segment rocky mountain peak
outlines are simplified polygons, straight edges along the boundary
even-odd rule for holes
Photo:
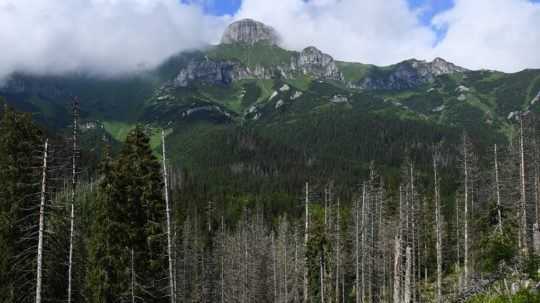
[[[432,73],[435,75],[449,74],[459,72],[465,72],[468,70],[445,60],[439,57],[438,57],[428,64],[431,66]]]
[[[398,90],[414,88],[424,84],[434,82],[437,76],[465,72],[469,70],[458,66],[441,58],[437,57],[433,61],[429,62],[424,60],[410,59],[397,64],[391,67],[391,71],[368,76],[358,85],[354,85],[363,89],[378,90]]]
[[[298,56],[296,64],[297,68],[301,70],[303,74],[311,74],[317,77],[335,80],[342,80],[343,76],[336,65],[333,58],[329,55],[324,53],[320,50],[315,47],[311,46],[302,50]]]
[[[279,44],[280,39],[278,34],[275,29],[260,22],[250,19],[244,19],[232,23],[228,26],[223,35],[221,40],[221,44],[244,43],[252,45],[262,41],[275,45]]]

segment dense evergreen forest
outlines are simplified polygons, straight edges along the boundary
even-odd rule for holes
[[[506,143],[488,145],[478,136],[470,136],[466,129],[444,136],[448,141],[432,136],[422,144],[420,139],[399,151],[394,147],[406,145],[397,138],[373,146],[367,140],[363,156],[374,159],[349,172],[345,163],[324,162],[322,166],[306,168],[306,155],[261,142],[246,128],[227,138],[245,145],[266,146],[266,154],[248,157],[259,164],[251,167],[254,175],[273,176],[265,183],[248,175],[217,175],[211,163],[203,173],[169,165],[166,132],[161,132],[160,153],[151,148],[151,130],[141,124],[131,130],[122,145],[116,148],[104,137],[91,142],[81,142],[78,103],[74,101],[71,131],[52,133],[34,123],[30,114],[22,113],[2,104],[0,116],[0,302],[93,302],[329,302],[540,302],[540,166],[537,116],[533,113],[521,113]],[[265,171],[265,162],[272,162],[272,153],[288,154],[287,160],[275,171]],[[373,128],[365,128],[362,138],[377,131]],[[419,139],[426,134],[411,127]]]

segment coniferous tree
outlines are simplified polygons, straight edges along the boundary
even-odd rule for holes
[[[159,161],[152,153],[148,138],[142,127],[138,126],[128,134],[118,160],[104,164],[108,166],[101,184],[96,218],[101,217],[106,223],[101,226],[96,226],[97,231],[90,249],[91,263],[96,263],[101,266],[90,270],[89,279],[90,289],[97,288],[103,296],[113,295],[113,300],[130,298],[132,295],[146,302],[163,302],[167,300],[164,292],[167,272],[163,224],[164,218],[163,186]],[[102,282],[98,279],[104,274],[109,281]],[[131,272],[135,272],[134,280]],[[97,303],[101,299],[96,297]]]
[[[37,245],[37,238],[29,236],[29,232],[35,231],[36,223],[36,212],[39,202],[35,197],[39,190],[39,175],[35,169],[38,165],[34,156],[41,143],[41,132],[32,122],[30,115],[17,112],[4,105],[0,117],[0,272],[0,302],[24,302],[33,300],[32,284],[28,281],[35,281],[34,272],[35,250],[31,248]]]

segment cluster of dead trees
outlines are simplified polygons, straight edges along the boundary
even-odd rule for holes
[[[305,183],[298,195],[303,198],[294,214],[282,214],[276,217],[269,216],[263,207],[246,207],[235,217],[227,217],[216,202],[208,202],[206,206],[182,210],[174,197],[181,194],[178,177],[168,165],[164,132],[162,132],[161,171],[163,193],[161,222],[151,222],[161,226],[163,241],[154,242],[162,244],[162,266],[154,266],[163,271],[163,280],[152,287],[161,290],[153,292],[138,286],[137,251],[132,247],[126,250],[124,275],[130,279],[121,294],[107,293],[93,300],[86,289],[85,273],[92,272],[84,248],[89,242],[85,239],[91,231],[83,222],[92,222],[91,218],[78,218],[93,202],[81,203],[81,195],[92,196],[102,179],[79,184],[79,166],[78,108],[75,102],[74,108],[70,155],[63,159],[69,159],[70,178],[63,188],[52,193],[48,187],[59,182],[52,177],[56,168],[52,166],[49,140],[43,142],[40,163],[39,202],[35,232],[26,235],[35,240],[35,253],[27,254],[36,261],[24,259],[35,266],[32,286],[33,298],[21,300],[12,295],[9,302],[41,302],[65,298],[69,302],[81,301],[98,302],[102,298],[135,302],[284,302],[363,302],[446,302],[467,289],[489,267],[484,260],[491,252],[483,246],[508,249],[510,253],[493,262],[515,262],[540,254],[540,160],[534,118],[522,115],[509,145],[493,145],[492,152],[481,157],[465,132],[456,158],[434,146],[431,169],[417,169],[414,160],[404,160],[399,181],[387,180],[372,163],[367,175],[349,195],[340,195],[334,183],[316,184]],[[44,266],[49,263],[46,247],[52,247],[55,241],[65,257],[65,271],[61,279],[45,282]],[[46,289],[52,283],[66,293],[60,297]],[[444,179],[458,175],[460,180]],[[175,216],[183,212],[183,218]]]

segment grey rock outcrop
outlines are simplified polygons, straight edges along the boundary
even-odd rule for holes
[[[363,89],[374,90],[398,90],[414,88],[427,83],[433,82],[437,76],[462,72],[466,72],[468,70],[446,61],[440,58],[437,58],[430,62],[422,61],[413,59],[402,62],[388,69],[383,69],[379,68],[375,74],[369,75],[358,83],[352,83],[351,86]]]
[[[269,79],[272,77],[272,73],[269,69],[259,66],[252,68],[244,66],[238,62],[205,59],[203,60],[193,60],[188,63],[186,67],[182,68],[178,73],[173,82],[173,85],[177,87],[187,87],[194,83],[199,83],[211,85],[230,85],[232,82],[245,79]]]
[[[219,62],[208,60],[202,61],[192,61],[184,68],[180,70],[174,81],[174,85],[180,87],[187,87],[193,82],[198,82],[210,84],[219,84],[226,85],[230,84],[233,80],[232,74],[234,69],[237,68],[235,64],[228,62]]]
[[[308,75],[319,79],[323,79],[341,81],[343,77],[332,57],[313,47],[309,47],[300,52],[292,56],[290,64],[285,64],[277,66],[265,66],[259,65],[248,67],[237,61],[217,60],[212,60],[208,58],[200,58],[189,61],[185,67],[181,68],[173,82],[174,86],[179,87],[186,87],[193,83],[200,83],[214,85],[228,85],[235,81],[246,79],[270,79],[278,74],[285,79],[293,78],[298,75]]]
[[[275,45],[279,44],[280,39],[278,33],[273,28],[262,23],[251,19],[244,19],[235,22],[229,25],[222,36],[221,43],[225,44],[240,43],[244,43],[252,45],[258,42],[262,42],[263,41]]]
[[[318,49],[312,46],[306,48],[295,57],[291,65],[292,70],[296,70],[305,75],[311,75],[319,78],[335,80],[339,81],[343,80],[343,76],[339,70],[333,58],[329,55],[324,53]]]

